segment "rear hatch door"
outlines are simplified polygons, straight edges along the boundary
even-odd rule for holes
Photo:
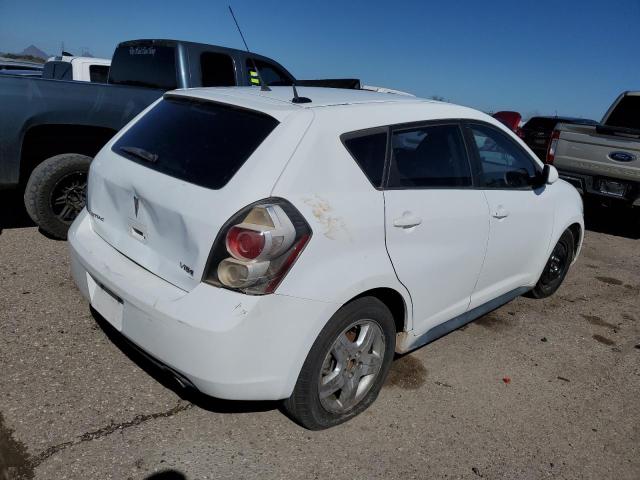
[[[184,97],[163,99],[121,133],[101,151],[92,164],[89,177],[88,206],[94,231],[121,253],[148,270],[176,286],[188,291],[200,282],[211,247],[222,225],[236,212],[248,204],[269,196],[273,186],[311,120],[312,114],[303,111],[279,115],[277,119],[265,113],[236,106]]]

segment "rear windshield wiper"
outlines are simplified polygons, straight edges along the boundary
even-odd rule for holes
[[[118,149],[127,154],[131,155],[148,162],[153,163],[157,162],[158,158],[159,158],[157,154],[148,151],[142,148],[131,146],[123,146]]]

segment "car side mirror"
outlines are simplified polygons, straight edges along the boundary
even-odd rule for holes
[[[557,170],[554,166],[549,164],[545,164],[544,166],[543,173],[543,177],[545,181],[545,183],[550,185],[551,184],[555,183],[559,178],[559,174]]]

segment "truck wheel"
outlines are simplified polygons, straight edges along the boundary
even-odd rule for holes
[[[545,298],[553,294],[561,285],[568,271],[574,255],[574,240],[573,235],[570,230],[565,230],[553,250],[547,262],[540,278],[534,288],[528,294],[529,297],[538,299]]]
[[[302,426],[314,430],[324,429],[344,422],[360,413],[370,406],[376,398],[388,373],[394,353],[396,329],[391,312],[380,300],[372,297],[364,297],[349,303],[336,312],[320,333],[309,353],[302,368],[292,395],[284,404],[285,410]]]
[[[43,232],[55,238],[66,239],[69,227],[86,203],[86,193],[87,175],[92,158],[81,154],[61,154],[49,158],[37,166],[31,174],[27,183],[24,195],[25,207],[30,216]]]

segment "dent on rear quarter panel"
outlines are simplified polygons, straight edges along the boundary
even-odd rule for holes
[[[302,213],[313,231],[312,237],[290,272],[278,288],[277,293],[333,303],[336,309],[354,297],[370,289],[383,287],[392,288],[402,295],[409,311],[411,304],[408,293],[396,277],[385,247],[384,212],[384,202],[383,193],[372,186],[340,141],[341,127],[316,112],[316,118],[274,188],[273,195],[287,199]],[[407,322],[410,329],[410,317]]]

